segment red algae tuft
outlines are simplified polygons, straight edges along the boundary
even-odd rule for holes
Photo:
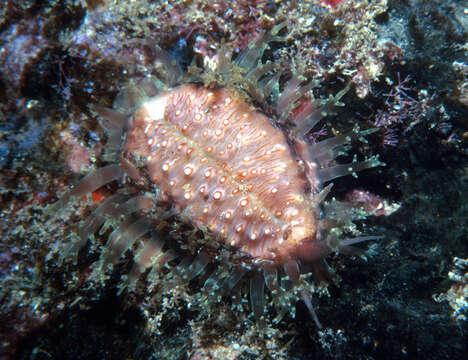
[[[341,0],[320,0],[321,2],[331,6],[334,7],[339,6],[337,5],[343,1]]]

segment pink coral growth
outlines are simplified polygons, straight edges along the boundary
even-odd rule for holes
[[[362,203],[364,207],[362,208],[366,213],[371,214],[375,216],[387,215],[386,210],[388,206],[384,200],[378,196],[371,193],[367,191],[355,189],[349,193],[345,197],[347,201]]]
[[[102,150],[102,144],[98,141],[96,143],[92,148],[87,146],[80,141],[75,133],[80,128],[76,124],[71,124],[69,129],[62,131],[61,136],[63,143],[67,146],[68,150],[68,154],[66,159],[69,169],[74,173],[80,173],[89,170],[91,163],[91,158],[93,154],[99,154]],[[98,140],[98,138],[94,140]]]

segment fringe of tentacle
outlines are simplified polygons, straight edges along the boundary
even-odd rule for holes
[[[135,252],[135,264],[120,288],[132,288],[144,272],[150,281],[162,266],[178,259],[179,263],[173,270],[183,281],[190,281],[205,273],[214,259],[207,252],[183,253],[169,246],[162,235],[155,229],[144,214],[158,210],[152,196],[141,195],[133,197],[117,193],[104,200],[81,225],[79,238],[70,251],[76,254],[96,232],[104,234],[109,228],[111,232],[100,259],[94,268],[93,275],[97,277],[106,272],[115,265],[127,250],[133,248]],[[51,208],[50,213],[57,213],[72,200],[91,193],[110,183],[122,180],[126,175],[137,183],[145,181],[138,171],[119,157],[122,141],[132,112],[146,100],[179,83],[184,76],[175,61],[164,51],[157,49],[159,61],[165,75],[162,79],[152,76],[130,84],[116,97],[112,110],[96,104],[91,107],[100,117],[100,124],[109,137],[105,149],[105,160],[115,163],[98,169],[88,175]],[[289,121],[300,100],[310,95],[311,89],[317,86],[318,82],[305,83],[300,76],[294,75],[285,83],[283,91],[280,91],[280,78],[282,74],[272,62],[262,63],[263,54],[270,42],[286,40],[277,34],[286,26],[283,22],[254,42],[234,60],[222,49],[219,54],[217,83],[238,87],[256,101],[263,104],[273,104],[269,110],[276,112],[278,123],[284,125]],[[312,285],[303,278],[300,261],[291,260],[280,268],[275,264],[262,264],[258,266],[240,266],[234,261],[228,266],[221,262],[204,283],[203,291],[210,295],[216,292],[230,294],[233,289],[248,278],[251,308],[258,320],[264,316],[265,286],[269,291],[276,308],[278,321],[291,310],[292,297],[302,298],[316,323],[320,325],[311,303]],[[345,134],[322,141],[312,145],[306,143],[305,137],[334,106],[339,106],[346,89],[326,101],[310,98],[308,104],[293,116],[295,128],[291,130],[298,154],[304,162],[312,188],[319,190],[324,183],[338,177],[353,174],[363,169],[381,165],[375,157],[360,162],[354,161],[349,164],[329,166],[333,159],[345,152],[352,141],[362,139],[373,130],[362,131],[356,128]],[[351,245],[376,238],[362,237],[340,241],[336,237],[328,236],[310,245],[324,247],[324,256],[333,250],[345,253],[359,253]],[[311,263],[307,265],[317,279],[327,279],[331,274],[323,259],[310,259]],[[191,80],[210,84],[213,75],[207,72],[191,71]],[[319,192],[314,201],[323,202],[331,186]],[[162,213],[161,218],[170,215]]]
[[[184,251],[174,245],[174,240],[159,232],[151,221],[155,216],[160,223],[174,214],[170,211],[164,212],[159,209],[153,197],[148,195],[139,195],[131,196],[117,192],[103,200],[81,223],[77,239],[68,250],[68,255],[74,257],[76,263],[79,250],[86,245],[89,238],[107,236],[106,242],[102,247],[100,259],[91,266],[92,270],[89,279],[101,282],[106,279],[128,250],[132,250],[134,263],[130,271],[123,276],[119,288],[119,294],[126,290],[132,291],[139,279],[150,282],[157,281],[162,267],[167,266],[171,271],[173,279],[164,287],[176,286],[201,278],[205,279],[201,291],[206,297],[216,301],[222,296],[229,296],[233,293],[244,293],[245,286],[250,296],[251,309],[259,324],[263,324],[266,294],[265,287],[269,290],[277,314],[274,320],[278,323],[286,314],[295,312],[291,306],[299,297],[304,300],[318,326],[321,326],[309,301],[315,288],[307,279],[308,275],[301,275],[298,263],[292,261],[279,268],[274,263],[254,264],[247,261],[241,265],[235,253],[228,249],[216,249],[216,259],[211,255],[208,247],[197,252]],[[61,198],[71,202],[74,198],[79,198],[97,190],[107,183],[118,180],[122,177],[123,173],[119,165],[111,165],[98,169],[86,177],[71,191]],[[317,267],[317,273],[324,271],[321,267]]]

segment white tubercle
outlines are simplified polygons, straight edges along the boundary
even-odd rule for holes
[[[167,102],[167,96],[159,96],[153,98],[149,100],[143,104],[147,111],[150,116],[151,120],[160,120],[164,118],[165,110]]]

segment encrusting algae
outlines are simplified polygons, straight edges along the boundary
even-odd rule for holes
[[[91,172],[53,206],[49,213],[54,217],[73,201],[107,186],[111,190],[80,225],[79,239],[68,252],[74,256],[97,232],[108,239],[92,274],[97,278],[103,277],[129,249],[134,255],[134,266],[122,281],[121,290],[131,291],[139,279],[145,278],[150,281],[161,267],[168,266],[181,282],[189,282],[197,277],[204,280],[203,293],[227,295],[235,288],[244,288],[248,281],[251,307],[258,321],[264,317],[265,287],[269,290],[280,320],[289,311],[292,298],[302,298],[319,326],[311,302],[313,286],[306,278],[310,273],[318,282],[331,276],[324,258],[331,253],[360,254],[354,244],[379,237],[361,235],[354,229],[354,237],[346,237],[352,221],[365,215],[356,203],[325,202],[333,179],[381,165],[376,157],[347,164],[336,164],[335,158],[348,150],[352,141],[361,140],[374,130],[361,131],[357,127],[347,133],[311,144],[306,135],[338,104],[346,89],[326,101],[313,98],[310,94],[318,82],[307,82],[293,70],[281,71],[274,62],[262,62],[263,55],[270,43],[284,41],[280,33],[286,31],[284,22],[262,35],[233,60],[224,47],[217,53],[217,69],[200,69],[193,64],[185,75],[174,60],[162,50],[157,49],[160,72],[158,77],[147,77],[131,84],[117,96],[112,110],[95,104],[90,107],[101,116],[100,124],[108,136],[105,157],[110,164]]]

